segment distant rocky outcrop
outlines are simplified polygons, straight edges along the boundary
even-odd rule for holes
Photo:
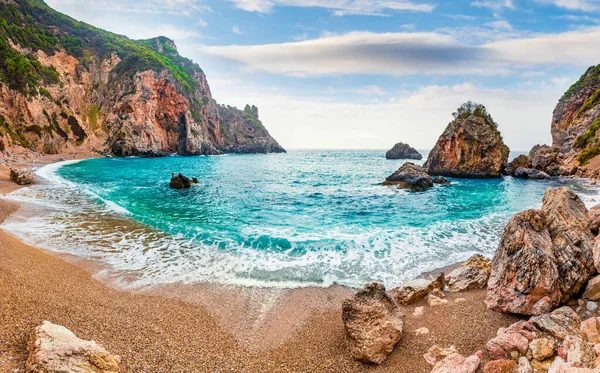
[[[93,341],[87,341],[80,339],[67,328],[45,321],[36,328],[29,343],[29,356],[26,362],[26,371],[30,373],[54,373],[73,372],[106,373],[117,373],[121,371],[119,364],[121,360],[119,356],[113,355],[108,352],[101,346]]]
[[[587,209],[578,196],[566,187],[549,189],[545,193],[541,210],[529,210],[516,214],[506,227],[493,261],[492,271],[488,284],[486,303],[489,308],[502,312],[539,315],[563,304],[584,287],[591,275],[595,273],[593,248],[595,239],[589,228],[590,222]]]
[[[409,145],[401,142],[395,144],[393,148],[386,152],[386,159],[391,159],[395,160],[400,159],[409,159],[420,160],[424,157],[415,149]]]
[[[193,184],[198,183],[198,179],[197,178],[193,178],[191,179],[187,177],[180,173],[178,174],[172,173],[172,175],[170,183],[170,187],[176,189],[183,189],[190,188]]]
[[[353,357],[362,362],[379,364],[383,362],[392,351],[394,347],[400,340],[403,334],[404,316],[396,304],[387,294],[384,286],[376,283],[371,283],[366,285],[354,295],[344,301],[342,309],[342,318]]]
[[[430,153],[424,167],[430,175],[438,175],[456,177],[498,177],[507,168],[509,149],[504,143],[498,127],[483,105],[466,102],[453,115],[455,119],[448,125]]]
[[[383,185],[395,185],[402,189],[421,190],[432,187],[434,183],[432,177],[427,173],[423,167],[414,164],[410,162],[405,162],[400,168],[387,178]]]
[[[10,180],[19,185],[25,185],[30,184],[34,181],[36,177],[35,173],[25,168],[10,168]]]
[[[111,154],[117,156],[162,156],[176,153],[182,155],[205,155],[227,153],[263,153],[284,151],[259,120],[257,109],[253,106],[243,110],[217,104],[213,97],[204,71],[194,62],[180,55],[174,42],[165,36],[144,40],[131,40],[126,37],[101,30],[57,12],[41,1],[3,1],[2,6],[4,27],[0,27],[0,72],[15,71],[10,74],[0,73],[0,151],[27,148],[40,153],[53,154],[62,152]]]

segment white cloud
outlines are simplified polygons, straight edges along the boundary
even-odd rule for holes
[[[512,25],[507,21],[505,20],[499,20],[497,21],[489,22],[485,24],[485,25],[494,29],[498,29],[512,31],[513,29]]]
[[[472,100],[485,104],[498,124],[507,144],[514,150],[528,150],[537,143],[550,141],[550,127],[552,112],[559,98],[575,77],[571,77],[553,82],[538,83],[532,87],[517,87],[513,89],[492,89],[469,83],[447,86],[432,85],[397,95],[392,102],[372,102],[373,96],[365,95],[363,103],[337,101],[331,97],[299,97],[270,92],[233,81],[211,80],[211,87],[215,96],[227,98],[227,102],[242,107],[248,102],[258,105],[261,119],[272,135],[286,148],[320,148],[385,149],[400,141],[407,142],[419,149],[430,149],[451,119],[451,114],[463,101]]]
[[[216,46],[204,47],[203,51],[220,58],[240,62],[247,69],[294,76],[353,74],[371,74],[394,75],[429,74],[471,75],[476,74],[503,74],[542,65],[563,65],[588,66],[600,61],[600,28],[591,28],[583,30],[523,38],[516,38],[477,45],[472,45],[459,41],[456,37],[439,33],[386,33],[354,32],[342,35],[289,43],[246,46]]]
[[[53,8],[60,9],[66,8],[75,9],[99,10],[102,11],[132,13],[150,13],[157,14],[190,15],[197,13],[209,12],[212,9],[201,0],[130,0],[126,2],[115,0],[49,0],[45,1]]]
[[[417,2],[410,0],[371,0],[367,1],[363,0],[228,0],[233,3],[237,8],[252,12],[267,13],[272,12],[274,7],[281,6],[304,7],[318,7],[332,10],[334,14],[339,16],[348,15],[385,15],[384,11],[405,11],[430,12],[435,9],[435,5],[431,3]]]
[[[513,0],[480,0],[478,1],[474,1],[470,4],[477,7],[483,7],[488,8],[494,10],[499,10],[503,8],[513,9],[514,11],[515,7],[512,1]]]
[[[243,33],[236,24],[232,28],[232,32],[235,34],[239,35],[243,35]]]
[[[555,5],[555,6],[571,10],[584,11],[595,11],[600,9],[600,0],[536,0],[537,2],[542,3]]]

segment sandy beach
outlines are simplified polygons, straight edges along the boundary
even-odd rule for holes
[[[174,285],[131,292],[122,291],[94,279],[90,264],[59,256],[25,244],[9,234],[0,230],[0,366],[0,372],[22,372],[27,355],[27,342],[35,327],[44,320],[63,325],[84,339],[95,340],[122,357],[123,369],[130,372],[362,372],[366,371],[408,373],[428,372],[432,369],[421,356],[434,344],[446,347],[453,344],[465,355],[481,350],[498,329],[515,321],[515,317],[487,310],[483,304],[484,290],[448,295],[449,305],[435,308],[426,306],[424,300],[402,309],[406,315],[403,339],[381,366],[368,366],[355,361],[349,353],[341,317],[341,302],[355,290],[339,286],[283,290],[208,285]],[[0,194],[9,193],[17,187],[8,180],[8,169],[4,166],[0,171]],[[0,222],[19,207],[13,202],[0,200]],[[417,319],[412,316],[414,308],[425,305],[425,315]],[[415,330],[422,327],[430,328],[429,335],[415,336]],[[462,304],[453,302],[456,297],[467,298]]]

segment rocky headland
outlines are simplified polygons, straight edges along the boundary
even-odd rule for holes
[[[430,153],[424,167],[430,175],[437,175],[453,177],[499,177],[507,166],[509,153],[509,149],[504,143],[496,123],[483,105],[470,102],[466,102],[453,114],[454,120],[450,122]]]
[[[393,148],[386,152],[386,159],[390,159],[394,160],[401,159],[406,159],[421,160],[423,157],[418,151],[409,145],[401,142],[394,145]]]
[[[264,153],[285,151],[269,134],[259,119],[257,107],[247,106],[242,110],[217,103],[213,97],[204,71],[195,63],[179,54],[173,41],[163,36],[146,40],[134,40],[93,27],[55,11],[40,0],[3,1],[0,14],[5,26],[0,28],[0,150],[6,159],[26,148],[31,153],[53,154],[64,153],[91,153],[120,156],[205,155],[227,153]]]

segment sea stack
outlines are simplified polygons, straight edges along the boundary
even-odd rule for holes
[[[430,153],[424,167],[430,175],[438,175],[454,177],[499,177],[508,164],[509,149],[504,143],[496,123],[483,105],[471,102],[467,102],[458,108],[457,112],[453,113],[454,120],[450,122]]]
[[[393,148],[389,150],[386,154],[386,159],[394,159],[392,160],[401,159],[406,159],[421,160],[423,157],[418,151],[409,145],[402,142],[398,142],[400,143],[395,144]]]

